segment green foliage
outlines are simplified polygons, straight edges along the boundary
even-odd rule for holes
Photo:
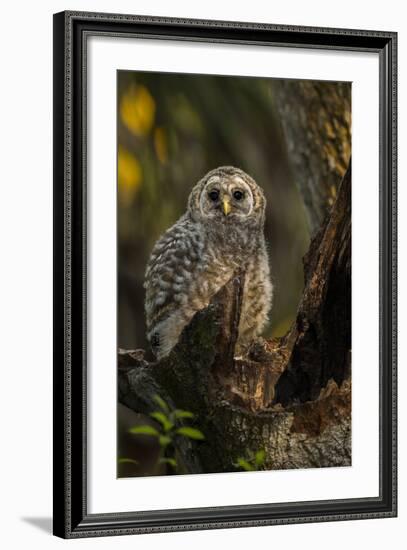
[[[164,413],[159,411],[156,411],[152,413],[151,412],[150,416],[159,422],[160,422],[165,432],[169,431],[174,426],[173,424]]]
[[[118,461],[119,464],[128,464],[139,465],[139,462],[136,460],[129,458],[119,458]]]
[[[156,403],[165,413],[169,413],[170,411],[170,409],[166,402],[157,394],[153,396],[153,399]]]
[[[177,463],[175,459],[170,457],[171,458],[165,457],[167,458],[162,458],[160,459],[160,463],[169,464],[175,469],[177,467]]]
[[[158,439],[159,439],[160,446],[163,448],[170,444],[172,442],[172,438],[170,436],[164,435],[160,435]]]
[[[132,427],[129,431],[130,433],[135,434],[140,434],[147,435],[158,436],[161,434],[155,428],[149,425],[140,425],[142,426],[138,426]]]
[[[262,469],[266,457],[266,453],[264,449],[260,449],[254,453],[249,450],[248,456],[245,458],[239,457],[234,464],[238,468],[244,471],[256,471]]]
[[[238,467],[246,471],[251,471],[255,470],[254,466],[246,460],[242,458],[238,458],[235,464]]]
[[[160,449],[157,461],[153,473],[157,473],[160,465],[165,464],[170,466],[177,471],[178,464],[174,455],[174,443],[176,439],[181,437],[193,440],[201,441],[205,439],[204,434],[198,429],[193,427],[180,424],[183,421],[193,419],[194,415],[192,412],[180,409],[171,410],[170,406],[158,395],[154,395],[154,401],[161,410],[154,411],[148,415],[158,423],[159,429],[147,424],[136,426],[129,429],[129,433],[136,435],[144,435],[156,438],[158,442]],[[132,463],[136,464],[138,462],[127,458],[121,458],[118,463]]]
[[[194,414],[192,412],[184,410],[176,409],[173,412],[174,418],[179,419],[183,419],[187,418],[191,419],[194,418]]]
[[[266,453],[264,449],[260,450],[258,450],[255,454],[255,464],[260,467],[261,466],[262,466],[264,462],[266,457]]]
[[[188,427],[181,427],[176,430],[176,433],[184,436],[191,439],[198,440],[203,440],[204,436],[200,430],[194,428]]]

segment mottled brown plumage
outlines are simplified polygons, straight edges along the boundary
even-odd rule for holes
[[[168,354],[177,342],[183,329],[190,321],[195,313],[208,305],[216,292],[231,279],[237,270],[244,269],[246,274],[237,349],[243,351],[263,329],[271,306],[272,294],[268,256],[263,232],[266,201],[263,192],[253,179],[240,169],[232,167],[220,167],[210,172],[193,188],[189,197],[187,211],[176,223],[165,232],[155,244],[148,263],[145,276],[147,335],[156,356],[160,358]]]

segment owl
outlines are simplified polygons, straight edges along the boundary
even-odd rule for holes
[[[214,169],[204,176],[193,188],[188,199],[187,210],[156,242],[147,265],[144,284],[147,336],[154,353],[158,359],[167,356],[177,342],[184,328],[191,320],[195,313],[209,305],[214,295],[240,270],[246,271],[237,344],[237,354],[243,354],[254,338],[260,335],[267,321],[272,299],[272,287],[267,249],[264,234],[265,209],[266,203],[263,191],[250,176],[238,168],[226,166]]]

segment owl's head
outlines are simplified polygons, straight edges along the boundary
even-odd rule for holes
[[[263,224],[266,202],[263,191],[249,175],[237,168],[228,166],[214,169],[204,176],[193,189],[190,195],[188,203],[188,209],[194,220],[200,220],[218,222],[225,224],[247,223],[249,221],[256,225]]]

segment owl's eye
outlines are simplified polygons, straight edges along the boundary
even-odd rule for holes
[[[219,191],[215,190],[213,190],[208,193],[209,197],[212,201],[217,201],[219,197]]]
[[[240,190],[235,190],[233,193],[233,197],[237,200],[239,201],[244,197],[244,193]]]

